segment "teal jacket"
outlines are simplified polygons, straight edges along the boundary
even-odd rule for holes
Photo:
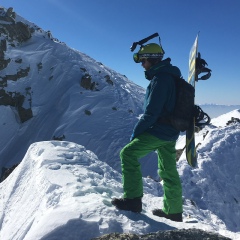
[[[147,88],[145,97],[144,106],[144,113],[135,126],[133,132],[133,137],[136,137],[142,133],[147,132],[163,140],[170,141],[176,141],[178,137],[180,132],[168,124],[158,122],[159,117],[164,117],[170,114],[173,110],[175,105],[176,95],[176,91],[175,86],[174,79],[173,75],[181,77],[180,69],[170,64],[171,59],[168,58],[155,65],[145,72],[145,76],[150,82]]]

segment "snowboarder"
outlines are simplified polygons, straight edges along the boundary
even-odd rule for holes
[[[176,154],[175,145],[179,135],[179,131],[175,129],[169,124],[157,120],[166,116],[173,111],[175,103],[175,85],[173,75],[180,77],[181,75],[179,68],[172,66],[170,57],[162,61],[164,51],[161,45],[154,43],[150,43],[141,46],[140,50],[133,55],[134,61],[141,64],[145,70],[145,78],[150,81],[146,91],[144,106],[144,112],[142,116],[135,126],[129,143],[121,150],[120,154],[122,170],[122,178],[124,194],[122,198],[116,198],[112,199],[112,203],[117,209],[135,212],[141,212],[142,208],[143,186],[141,168],[138,160],[153,151],[157,151],[158,159],[158,173],[163,182],[164,197],[163,198],[163,208],[153,210],[152,213],[157,216],[180,222],[182,221],[182,188],[178,172],[176,166]]]

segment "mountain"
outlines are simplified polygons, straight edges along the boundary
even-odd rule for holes
[[[198,150],[198,168],[193,169],[189,166],[183,153],[178,163],[178,170],[182,181],[183,191],[184,223],[178,223],[151,215],[151,210],[158,207],[162,207],[163,194],[162,183],[149,178],[143,178],[144,187],[143,208],[142,214],[116,210],[110,203],[112,197],[120,197],[122,193],[121,174],[99,159],[95,154],[84,147],[73,142],[61,141],[45,141],[34,143],[30,146],[23,160],[7,179],[0,184],[0,224],[1,228],[0,237],[5,240],[34,240],[38,239],[47,240],[53,239],[58,240],[68,239],[75,240],[89,240],[112,232],[135,234],[135,238],[127,239],[137,239],[136,234],[143,234],[152,233],[151,237],[144,239],[159,239],[153,237],[153,231],[160,236],[160,231],[169,230],[168,235],[175,234],[175,239],[183,239],[178,234],[188,234],[187,230],[176,233],[176,230],[193,229],[200,229],[205,231],[193,232],[192,237],[200,239],[221,239],[218,234],[234,239],[240,239],[239,229],[240,225],[239,214],[240,190],[239,183],[240,177],[239,173],[240,163],[239,159],[240,153],[240,123],[232,123],[226,126],[226,117],[240,118],[240,111],[236,110],[214,120],[223,126],[213,126],[207,127],[208,133],[204,138],[206,128],[197,136],[202,138]],[[202,238],[208,232],[214,233],[211,238]]]
[[[203,111],[207,113],[211,118],[215,118],[219,116],[234,110],[239,109],[240,109],[240,105],[228,105],[212,104],[201,104],[199,105],[203,110]]]
[[[116,232],[123,233],[146,234],[163,230],[199,229],[235,239],[240,239],[239,204],[240,200],[239,187],[240,126],[238,122],[240,111],[235,110],[212,120],[212,125],[206,127],[196,134],[196,141],[198,145],[198,168],[194,169],[187,165],[185,154],[182,154],[178,163],[178,169],[183,187],[184,223],[177,223],[151,215],[151,209],[162,207],[162,183],[158,181],[156,154],[154,153],[141,161],[144,179],[143,214],[138,214],[116,210],[111,204],[111,198],[122,196],[119,150],[129,141],[132,129],[142,112],[142,103],[145,90],[132,82],[125,76],[112,70],[83,53],[70,48],[47,32],[17,15],[11,8],[7,9],[0,8],[0,30],[1,34],[0,57],[0,122],[1,126],[0,155],[0,166],[3,170],[14,165],[15,169],[0,185],[0,239],[9,240],[48,240],[53,239],[88,240],[106,234]],[[181,148],[186,138],[182,134],[177,143],[177,148]]]
[[[127,79],[127,77],[112,70],[83,53],[70,48],[55,38],[48,32],[18,16],[12,9],[0,9],[1,53],[0,65],[1,69],[0,78],[0,123],[1,127],[0,154],[0,168],[8,168],[21,161],[30,145],[35,142],[50,140],[60,140],[71,141],[82,145],[96,154],[103,161],[120,171],[119,151],[129,140],[133,128],[142,110],[142,102],[145,90]]]

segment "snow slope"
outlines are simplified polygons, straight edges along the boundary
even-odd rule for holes
[[[50,140],[55,136],[65,136],[66,140],[77,142],[87,146],[92,150],[101,154],[97,147],[100,140],[103,148],[126,141],[119,131],[124,132],[130,136],[131,134],[130,128],[132,128],[136,121],[134,117],[138,116],[141,108],[140,100],[135,100],[143,97],[143,90],[135,85],[119,74],[110,70],[84,55],[65,46],[57,43],[53,44],[51,40],[42,40],[39,36],[35,36],[40,38],[36,41],[31,38],[28,43],[21,47],[21,51],[15,49],[11,49],[11,55],[15,55],[25,53],[22,57],[23,61],[30,62],[32,69],[28,78],[14,82],[9,82],[6,91],[21,91],[27,86],[31,86],[32,94],[32,102],[33,118],[21,124],[13,113],[9,123],[5,123],[6,127],[12,128],[13,125],[16,130],[10,146],[2,152],[3,158],[8,159],[7,166],[20,160],[9,154],[9,150],[13,148],[22,155],[31,143],[40,140]],[[98,82],[100,91],[94,91],[86,90],[80,86],[80,80],[85,73],[80,68],[87,69],[88,73]],[[105,75],[109,75],[114,82],[113,86],[105,82]],[[10,107],[2,107],[1,111],[3,116],[11,111]],[[107,159],[109,154],[111,158],[115,155],[106,151],[102,155]],[[44,67],[38,72],[37,63],[42,62]],[[85,110],[92,112],[91,116],[85,115]],[[5,135],[10,136],[6,128]],[[19,141],[22,145],[17,147]],[[118,110],[112,110],[113,106]],[[129,113],[130,109],[134,113]],[[51,80],[48,79],[53,76]]]
[[[183,187],[184,213],[184,223],[178,223],[153,216],[151,210],[162,205],[162,198],[163,194],[161,184],[149,178],[143,178],[145,194],[143,198],[143,214],[138,214],[117,210],[110,204],[111,198],[122,194],[121,175],[91,152],[76,143],[63,141],[52,141],[38,142],[31,145],[21,163],[7,179],[0,184],[0,221],[1,227],[0,238],[6,240],[17,240],[56,239],[60,240],[67,239],[88,239],[112,232],[128,232],[140,234],[178,228],[198,228],[209,231],[217,232],[232,239],[240,239],[239,201],[240,201],[239,175],[240,161],[240,124],[234,124],[229,126],[209,128],[209,132],[199,147],[199,166],[195,169],[189,168],[183,155],[179,161],[178,167]],[[226,116],[215,118],[216,122],[224,124]],[[227,116],[240,116],[240,111],[235,110]]]
[[[128,142],[134,126],[142,112],[142,103],[145,90],[132,82],[125,76],[112,70],[83,53],[70,48],[63,43],[55,39],[47,32],[17,15],[16,21],[24,21],[32,30],[32,37],[25,42],[21,43],[14,41],[15,44],[7,42],[7,49],[5,53],[5,59],[11,59],[6,68],[1,71],[0,77],[17,75],[20,69],[29,69],[28,75],[15,80],[8,79],[7,86],[1,87],[8,93],[21,93],[25,98],[23,107],[32,109],[33,117],[27,121],[21,122],[15,106],[0,106],[0,123],[1,127],[0,154],[0,168],[9,167],[21,161],[30,145],[35,142],[52,140],[57,137],[68,141],[77,143],[92,151],[116,170],[120,171],[119,150]],[[85,89],[81,84],[81,80],[87,77],[91,78],[92,83],[97,84],[93,90]]]

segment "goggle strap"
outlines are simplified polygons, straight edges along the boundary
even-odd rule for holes
[[[161,53],[146,53],[144,54],[138,54],[139,58],[158,58],[163,56],[163,54]]]

